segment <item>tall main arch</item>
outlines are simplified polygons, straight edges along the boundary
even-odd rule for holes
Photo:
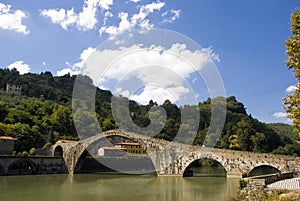
[[[129,132],[124,132],[120,130],[114,130],[110,131],[104,132],[89,138],[81,140],[82,141],[76,142],[58,143],[53,146],[52,151],[53,149],[52,154],[54,157],[56,152],[57,154],[57,150],[61,150],[63,156],[66,164],[68,168],[69,173],[74,173],[75,169],[79,162],[81,157],[87,153],[87,149],[95,142],[105,138],[110,137],[116,136],[132,140],[139,143],[142,147],[143,149],[147,151],[152,146],[150,142],[152,138],[145,136]],[[149,156],[152,161],[152,158],[150,154]]]

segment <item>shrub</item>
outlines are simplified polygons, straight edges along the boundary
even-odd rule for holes
[[[35,148],[31,148],[29,152],[30,155],[35,155],[36,148],[35,150]]]

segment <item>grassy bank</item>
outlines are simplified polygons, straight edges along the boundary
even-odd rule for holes
[[[231,198],[230,201],[239,201],[243,200],[244,201],[300,201],[300,191],[279,190],[268,189],[260,185],[254,183],[250,183],[240,182],[240,189],[236,198]]]

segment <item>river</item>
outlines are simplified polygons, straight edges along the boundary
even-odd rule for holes
[[[158,177],[154,175],[131,175],[105,174],[101,174],[86,174],[64,175],[41,175],[19,176],[8,176],[0,177],[0,200],[3,201],[122,201],[211,201],[227,201],[231,197],[236,195],[239,179],[227,179],[224,177],[186,177],[188,178],[170,176]]]

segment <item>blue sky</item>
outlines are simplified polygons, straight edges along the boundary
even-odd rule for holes
[[[289,122],[285,117],[282,108],[282,98],[288,93],[287,89],[291,90],[296,83],[293,72],[286,69],[284,63],[286,59],[284,42],[290,34],[289,29],[290,14],[300,5],[300,0],[231,0],[227,1],[219,0],[154,0],[82,0],[48,0],[40,1],[28,0],[24,1],[0,0],[0,68],[15,67],[22,73],[30,72],[37,73],[50,71],[55,75],[61,75],[68,72],[77,74],[80,67],[91,51],[110,38],[114,37],[134,29],[147,29],[152,27],[172,30],[182,34],[194,41],[203,47],[211,50],[220,58],[214,62],[223,80],[227,96],[236,96],[238,100],[244,103],[248,113],[264,122]]]

